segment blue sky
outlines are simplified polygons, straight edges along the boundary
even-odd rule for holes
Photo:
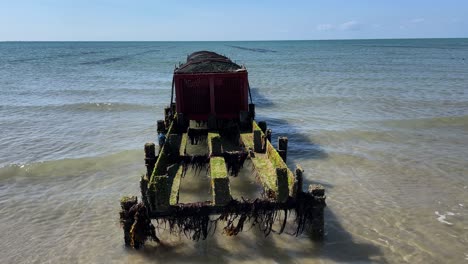
[[[381,38],[423,38],[468,37],[468,0],[423,1],[399,0],[388,1],[370,0],[355,0],[301,1],[297,0],[281,1],[248,0],[225,1],[186,1],[182,0],[170,1],[146,0],[35,0],[0,0],[0,41],[24,40],[98,40],[236,40],[342,39]]]

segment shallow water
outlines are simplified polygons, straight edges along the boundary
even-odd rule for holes
[[[429,39],[421,40],[286,41],[282,42],[78,42],[0,43],[0,233],[1,263],[65,262],[94,263],[202,262],[281,263],[387,262],[462,263],[468,261],[468,55],[468,39]],[[182,62],[189,53],[202,49],[218,51],[247,66],[254,101],[257,105],[257,120],[265,120],[273,130],[273,139],[282,134],[289,137],[288,163],[292,169],[299,162],[304,169],[307,183],[318,182],[327,187],[326,236],[323,243],[312,242],[305,234],[298,238],[286,234],[265,236],[255,229],[235,237],[225,237],[219,231],[208,240],[197,242],[173,236],[161,229],[164,245],[149,244],[144,250],[137,252],[125,249],[118,221],[120,195],[139,193],[138,177],[144,172],[143,142],[155,140],[155,122],[162,117],[164,106],[169,103],[172,72],[175,63]],[[207,193],[203,184],[187,184],[197,189],[186,192],[185,200],[204,198]],[[235,182],[240,194],[247,194],[255,189],[254,185]]]

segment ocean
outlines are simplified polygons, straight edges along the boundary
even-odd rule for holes
[[[391,40],[365,40],[222,42],[0,42],[0,263],[347,263],[466,263],[468,259],[468,39],[395,39]],[[159,235],[165,244],[150,243],[141,251],[125,249],[119,221],[119,197],[128,194],[139,194],[139,177],[145,171],[143,148],[145,142],[156,141],[156,120],[162,119],[164,108],[170,101],[172,75],[175,65],[185,61],[188,54],[200,50],[211,50],[225,55],[247,67],[258,121],[264,120],[272,130],[275,146],[278,135],[289,137],[288,166],[302,165],[306,182],[325,185],[328,205],[325,211],[326,233],[324,242],[313,242],[307,235],[273,234],[266,237],[255,228],[234,237],[223,236],[221,230],[205,241],[194,242],[184,237],[173,236],[163,229]],[[193,199],[209,190],[202,188],[193,193]]]

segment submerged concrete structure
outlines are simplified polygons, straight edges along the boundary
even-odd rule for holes
[[[250,222],[257,225],[267,236],[273,229],[276,221],[280,225],[278,233],[283,232],[289,216],[294,215],[296,236],[306,230],[316,239],[324,236],[324,225],[325,191],[322,185],[312,185],[304,192],[303,179],[303,170],[299,165],[293,174],[286,164],[288,141],[287,137],[278,137],[278,151],[271,143],[271,129],[267,129],[266,122],[255,122],[255,106],[250,95],[247,70],[242,66],[236,64],[226,57],[212,52],[202,51],[189,55],[186,62],[175,69],[170,105],[164,110],[164,120],[157,121],[157,131],[162,142],[157,154],[154,143],[145,144],[145,156],[146,174],[140,178],[141,203],[134,196],[121,198],[122,210],[120,214],[126,245],[136,248],[140,247],[148,239],[159,241],[155,233],[159,225],[154,226],[151,220],[156,219],[158,224],[166,223],[173,232],[186,235],[195,240],[207,238],[212,226],[218,222],[225,222],[224,233],[228,235],[235,235],[242,231],[244,225]],[[203,201],[180,202],[185,177],[190,177],[190,173],[202,173],[207,174],[211,188],[211,200]],[[261,191],[258,197],[251,198],[237,197],[231,193],[231,179],[250,181],[256,180]],[[252,166],[244,168],[244,162],[248,162]],[[249,169],[251,173],[238,173]],[[240,179],[246,175],[253,178]],[[199,181],[206,180],[200,176]]]

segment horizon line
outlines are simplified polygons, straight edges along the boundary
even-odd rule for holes
[[[417,37],[413,38],[347,38],[325,39],[276,39],[254,40],[0,40],[0,42],[262,42],[285,41],[324,41],[347,40],[413,40],[436,39],[467,39],[468,37],[425,37],[423,38]]]

